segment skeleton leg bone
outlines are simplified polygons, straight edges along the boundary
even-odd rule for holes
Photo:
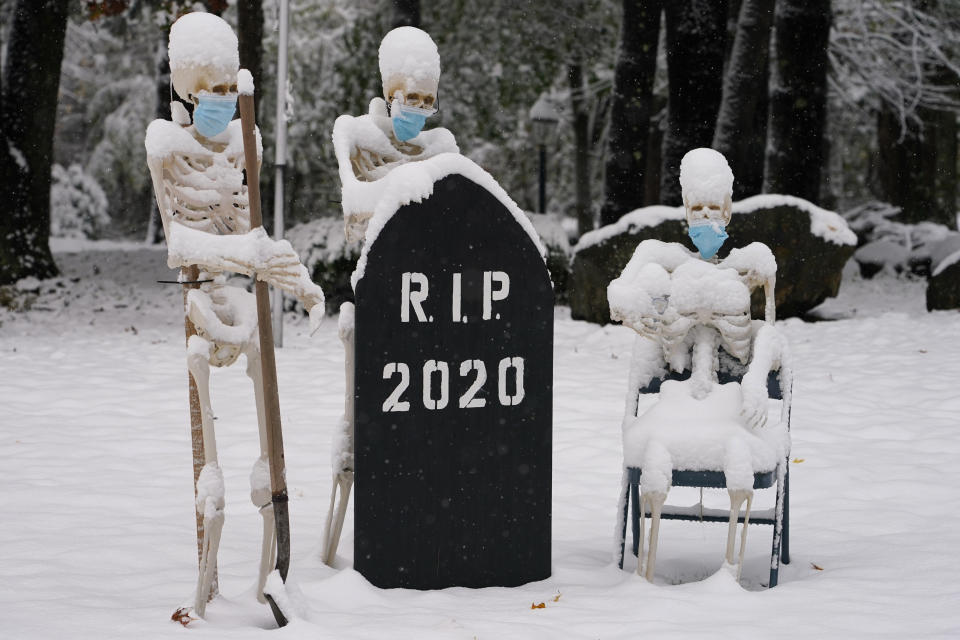
[[[205,457],[205,463],[197,482],[196,508],[203,517],[204,529],[200,565],[194,609],[199,616],[204,616],[206,603],[213,595],[211,591],[217,565],[217,555],[224,518],[224,489],[222,473],[218,464],[209,389],[209,361],[212,344],[198,335],[190,336],[187,348],[187,358],[188,368],[196,383],[200,403]]]
[[[334,475],[327,518],[325,523],[322,547],[322,561],[329,566],[335,557],[348,505],[354,477],[353,471],[343,470]],[[339,492],[339,503],[336,501]]]
[[[321,558],[324,563],[330,566],[335,556],[342,530],[354,478],[353,468],[354,448],[354,406],[353,395],[355,374],[354,355],[354,307],[352,303],[344,303],[340,308],[339,335],[344,347],[345,359],[345,411],[339,427],[339,433],[335,442],[334,471],[330,502],[322,539]],[[339,504],[336,502],[339,491]]]
[[[275,564],[276,544],[276,537],[267,446],[267,434],[264,403],[264,398],[259,351],[251,345],[245,351],[247,358],[247,366],[246,373],[253,383],[257,410],[261,455],[254,464],[250,477],[251,491],[251,501],[259,510],[263,520],[263,532],[256,595],[259,602],[267,603],[263,593],[267,577]]]
[[[656,492],[642,492],[640,499],[640,514],[641,520],[640,539],[641,543],[638,552],[638,561],[637,574],[645,577],[649,582],[653,581],[655,569],[661,514],[667,493],[658,491]],[[646,511],[649,504],[651,515],[650,535],[646,561],[643,561],[643,551],[645,532]]]
[[[736,490],[728,489],[731,502],[730,515],[728,525],[728,535],[725,558],[727,563],[733,564],[736,538],[736,530],[740,508],[746,501],[746,508],[741,536],[741,542],[737,562],[737,578],[739,582],[745,550],[750,511],[752,505],[753,489],[742,489]]]

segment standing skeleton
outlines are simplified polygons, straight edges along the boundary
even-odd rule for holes
[[[763,428],[767,418],[767,374],[783,359],[783,343],[773,326],[775,318],[774,291],[777,264],[769,248],[758,242],[733,251],[722,261],[713,256],[726,237],[725,228],[731,218],[733,176],[722,155],[710,149],[696,149],[687,154],[680,168],[686,219],[692,230],[701,227],[709,238],[702,244],[694,231],[690,231],[701,250],[700,256],[679,244],[648,240],[641,243],[619,277],[607,288],[612,319],[631,327],[639,334],[635,341],[624,418],[625,431],[645,418],[637,415],[639,391],[657,377],[671,371],[691,370],[689,393],[694,400],[704,400],[715,390],[722,358],[726,364],[746,371],[741,383],[742,401],[739,422],[749,431]],[[645,571],[642,545],[638,555],[638,572],[653,580],[660,516],[670,485],[670,476],[645,465],[640,487],[641,542],[648,508],[651,515],[651,531]],[[737,520],[741,505],[747,502],[739,555],[741,565],[745,547],[746,529],[753,496],[751,471],[749,488],[728,487],[731,504],[725,560],[733,564]],[[751,321],[750,313],[751,292],[762,286],[765,294],[765,322]],[[646,456],[670,455],[651,439],[646,445]]]
[[[342,187],[345,234],[348,242],[362,242],[380,194],[388,182],[387,177],[392,170],[407,163],[426,160],[442,153],[460,153],[454,137],[445,127],[422,131],[409,138],[396,125],[402,110],[410,109],[424,116],[436,112],[440,69],[439,55],[435,44],[426,32],[412,27],[399,27],[387,34],[380,43],[379,58],[383,95],[370,101],[369,114],[357,117],[342,114],[334,123],[333,139]],[[321,558],[328,566],[333,561],[339,541],[353,482],[353,445],[354,423],[353,389],[354,373],[353,304],[345,303],[341,307],[339,328],[346,355],[345,364],[346,390],[345,413],[335,440],[333,456],[333,479],[329,508],[322,540]]]
[[[199,132],[179,103],[172,104],[175,121],[157,120],[149,124],[145,143],[150,171],[167,242],[169,267],[181,269],[181,282],[200,285],[185,294],[185,313],[188,331],[187,360],[202,423],[203,467],[196,482],[196,509],[202,521],[200,564],[194,610],[203,617],[207,600],[215,594],[216,559],[224,517],[224,481],[218,461],[209,388],[209,368],[231,366],[242,353],[247,357],[246,372],[253,384],[259,428],[260,454],[251,471],[251,499],[264,518],[257,596],[264,603],[263,588],[276,554],[272,503],[255,297],[244,289],[227,286],[227,272],[255,276],[296,296],[308,311],[314,328],[324,313],[323,291],[312,282],[288,241],[272,241],[261,227],[251,230],[248,194],[243,182],[244,158],[240,120],[231,120],[222,132],[207,136]],[[178,95],[197,104],[204,96],[228,96],[236,94],[239,65],[236,35],[223,19],[201,12],[184,15],[172,27],[170,37],[171,81]],[[257,158],[262,156],[258,137]]]

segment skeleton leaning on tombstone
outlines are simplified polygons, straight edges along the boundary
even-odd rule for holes
[[[383,96],[371,99],[367,115],[358,116],[342,115],[335,120],[332,137],[342,186],[342,204],[347,242],[359,243],[364,241],[368,225],[387,182],[386,177],[396,168],[411,163],[424,161],[444,153],[460,153],[455,138],[449,130],[439,127],[423,131],[426,119],[438,112],[438,91],[441,68],[438,48],[427,33],[414,27],[397,27],[384,36],[379,49],[379,63]],[[353,304],[346,303],[341,307],[339,331],[346,355],[345,364],[346,385],[345,411],[333,448],[333,482],[328,513],[323,534],[321,559],[331,565],[337,549],[353,482],[353,367]]]
[[[745,502],[747,518],[752,503],[754,448],[764,435],[768,406],[767,375],[786,358],[785,345],[773,324],[776,263],[770,248],[758,242],[732,250],[722,261],[716,255],[727,236],[725,228],[731,221],[733,175],[723,155],[711,149],[694,149],[682,158],[680,179],[689,234],[700,253],[688,251],[683,245],[650,240],[641,242],[621,274],[607,289],[612,318],[636,330],[624,418],[624,445],[625,465],[642,467],[640,515],[645,526],[647,510],[651,515],[651,534],[645,576],[653,580],[660,513],[671,485],[671,472],[686,448],[698,449],[672,422],[684,417],[685,407],[699,407],[698,421],[714,419],[713,410],[735,425],[719,446],[731,504],[725,560],[733,564],[737,515]],[[689,370],[691,379],[661,392],[657,405],[637,417],[639,391],[667,371],[681,372]],[[751,320],[751,293],[762,286],[765,299],[765,320]],[[741,384],[718,385],[719,369],[745,372]],[[638,573],[644,573],[643,542],[638,555]],[[746,534],[744,523],[738,560],[742,563]],[[658,422],[669,431],[655,432]]]
[[[188,368],[196,382],[200,403],[205,463],[197,483],[196,508],[203,518],[204,532],[194,610],[202,617],[214,577],[218,547],[224,519],[224,478],[218,462],[209,383],[209,368],[231,366],[242,353],[246,356],[246,372],[254,386],[261,452],[251,471],[251,499],[263,517],[263,538],[256,596],[264,602],[263,588],[276,554],[257,323],[254,295],[243,288],[229,285],[227,278],[230,273],[254,276],[295,296],[309,313],[311,328],[315,328],[325,313],[322,289],[312,282],[289,243],[270,239],[261,226],[251,231],[248,193],[243,181],[244,155],[240,121],[234,119],[238,81],[253,84],[248,72],[239,69],[238,41],[230,26],[218,17],[198,11],[181,17],[171,28],[169,46],[172,90],[195,106],[192,119],[180,102],[171,102],[172,121],[157,120],[149,125],[145,142],[151,176],[168,246],[168,265],[172,268],[198,265],[200,286],[185,296],[185,314],[197,329],[187,345]],[[263,155],[257,132],[257,158]]]

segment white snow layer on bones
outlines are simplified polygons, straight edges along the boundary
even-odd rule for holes
[[[401,207],[412,202],[420,202],[432,195],[435,182],[455,173],[466,177],[492,194],[506,207],[534,244],[545,265],[545,249],[532,223],[492,176],[472,161],[460,154],[444,153],[422,161],[399,165],[383,178],[374,182],[360,183],[353,179],[354,183],[364,188],[363,198],[372,206],[359,210],[374,211],[368,225],[360,258],[351,277],[351,282],[353,289],[364,275],[368,252],[385,225]],[[345,182],[343,199],[345,211],[348,200],[348,188]]]
[[[206,337],[219,345],[241,345],[252,341],[257,331],[258,317],[254,295],[242,288],[222,285],[212,295],[201,289],[191,289],[187,295],[188,314],[196,326],[201,327]],[[206,351],[201,351],[198,346],[196,354],[206,358],[210,354]],[[220,284],[225,285],[226,279],[222,274],[215,277]],[[193,350],[192,346],[188,345],[188,350]],[[203,273],[201,278],[209,274]]]
[[[689,204],[706,203],[722,203],[732,192],[734,176],[724,156],[715,150],[707,148],[698,148],[690,151],[682,158],[679,179],[683,195]]]
[[[238,39],[229,24],[220,17],[204,12],[194,12],[182,16],[171,26],[168,49],[171,71],[195,67],[209,66],[230,73],[239,67]]]
[[[271,281],[260,275],[267,272],[270,265],[296,253],[287,240],[275,241],[269,237],[263,227],[257,227],[244,234],[230,235],[216,235],[175,223],[170,228],[168,243],[168,267],[175,268],[195,264],[211,271],[225,271],[252,276],[256,274],[258,280]],[[297,264],[295,268],[297,272],[296,283],[284,288],[301,300],[313,300],[317,308],[323,309],[324,295],[320,287],[313,283],[302,264]],[[313,308],[311,308],[311,321],[313,321]]]
[[[607,293],[612,318],[635,328],[642,325],[642,318],[654,318],[660,315],[653,309],[653,298],[670,296],[669,305],[678,313],[686,315],[706,312],[724,315],[737,315],[749,310],[750,291],[740,278],[740,274],[748,274],[751,280],[762,281],[775,277],[777,267],[773,254],[766,245],[756,242],[742,248],[734,248],[727,258],[717,264],[701,260],[697,255],[677,243],[667,243],[657,240],[645,240],[639,244],[620,276],[609,283]]]
[[[781,206],[794,206],[810,214],[810,233],[834,244],[855,246],[858,242],[856,236],[839,214],[819,207],[808,201],[794,196],[775,194],[761,194],[733,203],[732,211],[734,215],[754,212],[759,209],[766,209]],[[633,230],[655,226],[667,220],[685,220],[685,211],[683,207],[670,207],[663,205],[655,205],[635,210],[623,215],[617,222],[584,234],[575,247],[575,253],[605,241],[619,234]],[[735,218],[730,224],[732,228],[736,223]]]
[[[407,26],[394,29],[383,38],[379,50],[379,69],[384,82],[395,76],[406,76],[418,81],[431,81],[438,84],[441,72],[440,59],[436,45],[427,33],[417,28]]]
[[[167,120],[157,119],[148,125],[145,140],[145,146],[148,160],[163,160],[174,155],[210,158],[217,154],[201,145],[190,133],[189,129]],[[227,144],[221,153],[229,157],[243,155],[243,142],[241,121],[237,119],[230,122],[225,131],[210,139],[215,142]],[[255,134],[258,160],[262,159],[262,140],[259,129],[255,126]]]
[[[692,396],[692,381],[667,380],[662,383],[658,402],[640,416],[625,422],[623,440],[625,466],[642,468],[641,483],[645,491],[668,491],[673,469],[698,470],[724,470],[728,489],[752,489],[754,472],[773,470],[786,450],[789,437],[782,425],[750,431],[743,424],[741,412],[744,401],[739,383],[714,384],[710,393],[700,401]]]
[[[393,127],[388,117],[369,114],[361,116],[340,115],[335,121],[332,135],[343,192],[342,207],[345,214],[372,212],[377,201],[378,187],[365,186],[375,184],[399,163],[419,161],[420,156],[406,156],[392,145],[388,136]],[[410,141],[423,148],[422,154],[437,155],[441,153],[459,153],[459,148],[452,133],[443,127],[423,131]],[[358,180],[353,172],[351,158],[357,149],[367,150],[385,159],[402,158],[379,167],[369,173],[376,179],[370,182]],[[373,194],[366,196],[367,191]]]

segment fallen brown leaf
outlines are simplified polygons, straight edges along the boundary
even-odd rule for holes
[[[816,564],[815,563],[811,563],[811,567],[816,570],[819,571],[823,571],[824,569]]]
[[[563,594],[559,593],[551,600],[554,602],[558,602],[562,595]]]
[[[171,620],[179,623],[186,627],[189,623],[196,619],[190,616],[190,609],[185,607],[181,607],[176,610],[171,617]]]
[[[791,461],[796,464],[802,463],[806,460],[803,458],[795,458]]]
[[[531,603],[531,609],[541,609],[546,608],[546,606],[544,602],[542,602],[538,604]]]

